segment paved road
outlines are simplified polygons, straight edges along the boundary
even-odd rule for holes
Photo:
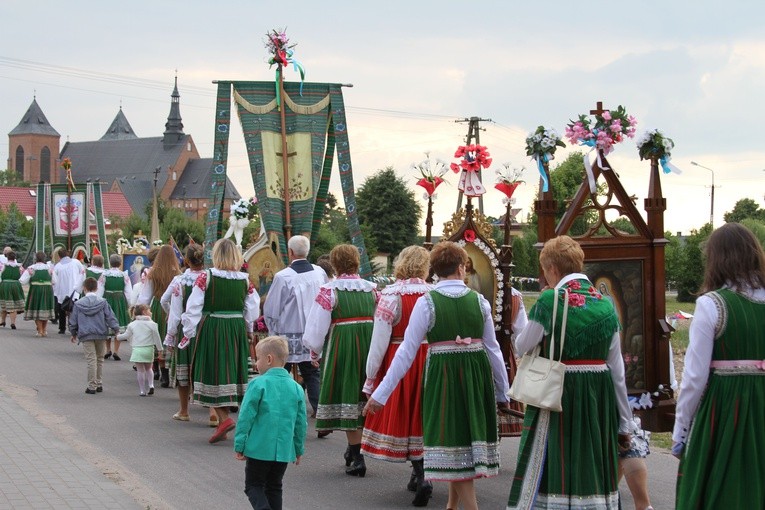
[[[0,448],[0,461],[4,465],[24,447],[13,448],[17,436],[26,434],[38,443],[49,444],[48,454],[65,458],[92,479],[106,508],[106,501],[115,508],[130,507],[123,497],[127,495],[143,508],[170,508],[199,509],[248,507],[243,491],[244,465],[233,459],[230,440],[210,446],[207,441],[212,429],[206,426],[207,411],[193,405],[191,410],[192,422],[178,422],[170,419],[177,406],[176,390],[158,388],[154,397],[140,398],[129,359],[129,346],[125,345],[123,361],[105,361],[104,393],[94,395],[84,395],[86,369],[81,347],[70,344],[68,336],[59,336],[54,328],[49,338],[34,338],[34,325],[18,320],[18,331],[0,328],[0,407],[0,441],[12,447]],[[361,479],[345,476],[342,455],[345,448],[344,435],[336,432],[319,441],[310,423],[305,456],[300,466],[290,466],[285,477],[284,509],[374,509],[410,508],[411,494],[405,491],[409,470],[406,465],[369,460],[367,477]],[[518,438],[502,440],[501,450],[504,467],[498,477],[476,482],[480,507],[484,509],[504,509],[517,451]],[[676,460],[661,449],[648,457],[650,482],[654,506],[658,509],[673,508]],[[8,507],[8,495],[31,490],[28,484],[0,469],[0,509]],[[446,504],[445,484],[438,483],[429,508],[444,508]],[[39,455],[30,459],[31,464],[19,464],[21,470],[43,469],[39,464],[49,462]],[[97,503],[83,503],[70,494],[72,508],[91,508]],[[633,508],[626,485],[621,483],[625,509]]]

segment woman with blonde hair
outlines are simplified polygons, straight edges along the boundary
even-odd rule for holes
[[[464,249],[454,242],[439,242],[430,253],[430,266],[439,280],[436,286],[417,301],[412,310],[403,340],[383,380],[371,396],[364,411],[367,416],[374,415],[390,403],[389,396],[414,361],[424,338],[429,345],[422,386],[422,418],[425,478],[432,481],[445,481],[449,483],[448,508],[457,509],[461,503],[465,510],[478,509],[474,479],[497,476],[499,469],[497,407],[506,407],[508,384],[504,360],[495,336],[492,309],[487,300],[464,283],[468,258]]]
[[[367,417],[362,437],[362,452],[370,457],[393,462],[411,461],[413,470],[407,488],[415,493],[414,506],[425,506],[432,493],[432,484],[424,478],[423,459],[421,395],[422,377],[427,355],[428,343],[424,336],[418,344],[411,345],[416,351],[412,365],[402,380],[392,392],[386,405],[380,412]],[[381,297],[376,310],[371,344],[366,366],[367,378],[363,392],[370,396],[384,378],[394,357],[401,346],[411,313],[417,300],[433,287],[425,282],[428,275],[430,264],[430,253],[422,246],[410,246],[403,249],[396,260],[394,270],[396,281],[381,291]]]
[[[316,429],[321,437],[333,430],[342,430],[346,432],[348,447],[344,456],[346,461],[346,475],[363,477],[366,472],[366,465],[361,450],[361,442],[364,419],[361,413],[364,403],[363,391],[365,363],[370,347],[375,308],[378,297],[375,284],[362,279],[358,274],[360,259],[358,249],[352,245],[344,244],[334,247],[330,254],[331,264],[338,274],[336,279],[322,286],[307,318],[303,342],[312,352],[312,356],[318,356],[323,351],[325,338],[329,332],[329,343],[326,348],[316,421]]]
[[[541,344],[540,356],[561,360],[566,365],[561,412],[553,412],[527,404],[518,459],[507,508],[579,508],[618,509],[619,505],[617,451],[629,448],[632,413],[628,403],[620,341],[619,322],[611,301],[603,297],[583,273],[584,252],[576,241],[567,236],[559,236],[546,242],[540,254],[540,265],[548,285],[530,311],[528,324],[516,341],[516,353],[527,353]],[[566,313],[565,341],[559,341]],[[554,305],[557,299],[558,312],[552,324]],[[555,352],[550,352],[554,334]],[[568,312],[563,312],[567,295]]]
[[[152,318],[158,324],[160,337],[164,339],[167,332],[167,314],[161,305],[161,297],[174,278],[181,273],[175,253],[170,245],[163,245],[159,249],[148,273],[146,281],[136,304],[149,304]],[[168,364],[169,358],[166,349],[160,351],[157,361],[160,372],[161,386],[165,388],[169,387],[169,368]]]
[[[249,339],[252,335],[254,323],[259,314],[260,299],[246,272],[239,271],[244,262],[238,248],[230,239],[220,239],[215,244],[212,251],[213,268],[204,271],[197,277],[187,301],[185,312],[181,316],[184,337],[178,344],[178,349],[187,349],[193,338],[193,347],[191,361],[192,402],[216,410],[219,424],[208,442],[215,443],[227,438],[227,433],[235,427],[235,422],[229,416],[229,407],[241,405],[248,382]]]
[[[765,491],[762,480],[765,469],[765,372],[762,361],[765,357],[765,252],[754,234],[742,224],[728,223],[713,232],[706,244],[705,277],[690,328],[690,342],[687,350],[673,433],[673,454],[680,458],[676,490],[676,506],[678,510],[704,508],[765,508]]]

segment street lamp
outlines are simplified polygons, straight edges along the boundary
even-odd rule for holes
[[[694,161],[691,161],[691,164],[710,171],[712,175],[711,197],[710,218],[710,224],[713,229],[714,207],[714,197],[715,191],[714,176],[714,172],[712,169],[702,165]]]

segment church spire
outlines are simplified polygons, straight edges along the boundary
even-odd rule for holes
[[[166,127],[163,138],[163,143],[166,145],[173,145],[183,140],[185,135],[183,131],[183,125],[181,117],[179,104],[180,96],[177,84],[177,74],[176,76],[174,89],[171,96],[171,107],[165,127]]]

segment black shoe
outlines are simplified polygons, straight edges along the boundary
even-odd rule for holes
[[[328,435],[332,433],[332,431],[330,430],[319,430],[321,431],[317,431],[317,437],[320,439],[327,437]]]
[[[96,392],[99,392],[97,393],[103,392],[103,386],[99,386],[96,388]]]
[[[154,393],[154,389],[152,386],[150,389],[149,387],[148,395],[153,395]]]
[[[121,358],[118,354],[114,353],[112,355],[112,359],[115,361],[120,361],[121,359]]]
[[[160,382],[161,380],[160,386],[164,388],[168,388],[170,384],[169,377],[169,369],[165,368],[161,368],[161,373]]]
[[[349,444],[343,456],[344,458],[346,467],[350,466],[353,460],[353,454],[352,454],[350,445]]]
[[[3,323],[0,323],[0,327],[6,327],[6,323],[5,322],[1,322]]]
[[[412,461],[412,476],[415,481],[416,490],[415,496],[411,504],[416,507],[423,507],[427,505],[428,501],[431,497],[433,488],[431,482],[425,480],[424,468],[424,464],[423,460],[419,460],[415,461]]]
[[[85,391],[86,394],[95,394],[97,390],[92,390],[94,389],[87,388]]]
[[[363,456],[360,452],[361,446],[359,443],[354,445],[349,445],[348,448],[353,458],[353,460],[349,467],[346,468],[346,474],[352,476],[364,477],[366,472],[366,468],[365,461]]]
[[[51,323],[55,325],[56,325],[58,324],[58,320],[54,319],[50,321],[52,322]]]
[[[104,355],[104,359],[107,359],[111,357],[112,356],[112,352],[110,351],[108,352]]]
[[[15,324],[11,324],[10,327],[12,330],[16,330],[17,329]]]
[[[407,485],[407,490],[411,492],[416,492],[417,490],[417,477],[415,473],[413,472],[410,477],[410,479]]]

